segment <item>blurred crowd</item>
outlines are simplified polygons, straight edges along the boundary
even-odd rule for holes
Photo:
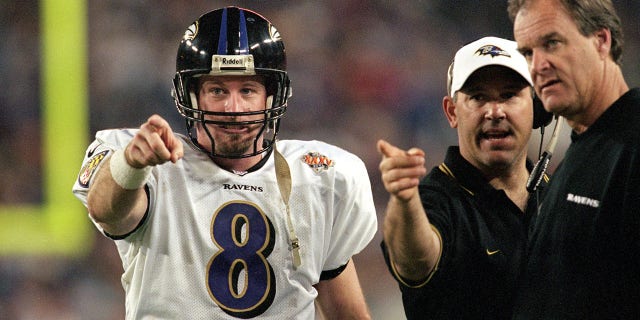
[[[388,197],[380,180],[378,166],[380,158],[375,148],[376,139],[383,138],[403,148],[419,146],[427,152],[428,168],[441,162],[447,146],[457,143],[455,131],[449,127],[441,111],[441,100],[446,91],[446,71],[455,49],[486,34],[512,39],[512,25],[506,14],[506,1],[463,0],[361,1],[350,0],[192,1],[146,0],[87,1],[89,70],[89,124],[88,141],[98,130],[115,127],[136,127],[155,112],[169,120],[175,131],[183,133],[184,126],[176,111],[170,94],[177,46],[186,27],[200,15],[212,9],[232,4],[256,10],[271,20],[283,36],[288,56],[288,68],[293,87],[293,96],[282,124],[281,138],[316,139],[338,145],[359,155],[368,166],[380,221]],[[95,232],[88,256],[70,258],[51,256],[0,256],[0,319],[124,319],[124,297],[119,278],[122,268],[112,241]],[[37,0],[14,1],[2,0],[0,6],[0,77],[4,86],[0,94],[0,180],[12,183],[0,183],[0,205],[42,202],[40,115],[39,5]],[[363,288],[375,319],[400,319],[403,315],[398,291],[382,260],[379,234],[364,252],[356,256]],[[630,86],[640,86],[640,1],[613,1],[622,18],[625,35],[623,70]],[[537,158],[539,141],[531,141],[530,158]],[[69,176],[69,193],[74,178]]]

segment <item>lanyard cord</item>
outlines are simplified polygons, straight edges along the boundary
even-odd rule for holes
[[[527,190],[531,193],[537,190],[539,185],[543,179],[545,179],[548,166],[556,146],[558,139],[558,135],[561,129],[561,124],[564,119],[561,117],[556,117],[556,122],[552,136],[545,150],[539,158],[531,172],[526,185]],[[542,143],[542,136],[541,138],[541,145]]]
[[[301,261],[299,249],[299,240],[295,232],[291,217],[289,204],[292,182],[290,170],[287,162],[283,155],[277,150],[275,142],[274,143],[275,166],[276,172],[276,179],[280,190],[281,196],[286,208],[287,224],[292,251],[294,268],[301,266]]]

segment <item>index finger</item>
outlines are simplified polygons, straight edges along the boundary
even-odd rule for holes
[[[155,132],[159,135],[163,142],[165,147],[170,153],[170,160],[175,163],[178,160],[183,157],[183,146],[181,141],[175,135],[168,122],[163,118],[158,115],[152,115],[148,120],[148,124],[154,128]]]
[[[163,118],[158,115],[155,115],[155,114],[148,118],[147,123],[149,125],[153,128],[155,132],[162,136],[167,132],[171,132],[171,128],[168,122]]]
[[[379,140],[377,144],[377,148],[379,153],[386,157],[391,157],[396,156],[403,155],[407,152],[393,145],[386,141],[381,139],[382,140]]]

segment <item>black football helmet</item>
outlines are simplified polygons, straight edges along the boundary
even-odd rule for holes
[[[242,158],[253,156],[271,150],[278,134],[280,118],[284,115],[288,99],[291,95],[290,81],[286,71],[286,60],[284,44],[278,31],[270,22],[258,13],[238,7],[227,7],[211,11],[201,16],[187,28],[178,48],[175,74],[172,93],[179,113],[186,119],[186,131],[195,147],[213,157]],[[265,110],[249,112],[213,112],[201,110],[197,103],[198,78],[204,75],[222,76],[235,75],[259,75],[263,76],[267,94],[267,105]],[[218,154],[215,149],[215,141],[206,124],[222,125],[227,126],[253,124],[262,123],[262,128],[253,143],[253,151],[243,155]],[[195,131],[197,122],[201,124],[211,141],[211,151],[205,150],[199,142]],[[237,116],[264,115],[259,120],[243,121],[234,120]],[[258,146],[258,137],[265,135],[263,144]],[[207,119],[206,116],[216,116],[216,120]]]

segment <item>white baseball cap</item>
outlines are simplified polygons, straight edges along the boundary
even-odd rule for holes
[[[448,94],[451,96],[461,89],[468,78],[477,70],[483,67],[493,65],[498,65],[507,67],[515,71],[519,74],[533,87],[533,84],[526,59],[517,49],[517,45],[515,41],[508,40],[496,37],[485,37],[468,44],[459,49],[456,54],[453,62],[449,68],[448,77]]]

